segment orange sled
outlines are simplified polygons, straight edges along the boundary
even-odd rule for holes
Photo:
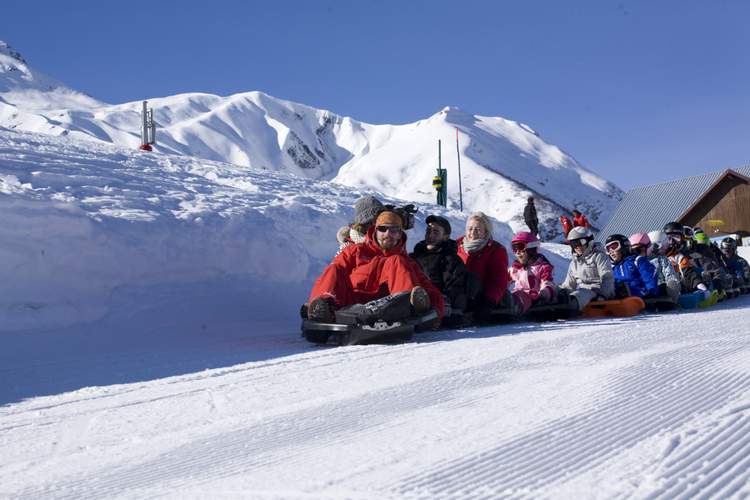
[[[645,307],[645,302],[639,297],[630,296],[622,299],[601,301],[592,301],[583,309],[581,317],[586,318],[613,317],[628,317],[638,315]]]

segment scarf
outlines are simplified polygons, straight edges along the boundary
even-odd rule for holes
[[[470,241],[468,239],[464,238],[462,242],[462,246],[467,253],[472,253],[478,251],[482,249],[486,246],[489,241],[489,238],[484,239],[480,240]]]

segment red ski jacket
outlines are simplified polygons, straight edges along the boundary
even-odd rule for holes
[[[479,252],[467,253],[462,244],[465,236],[461,236],[457,240],[459,257],[464,261],[467,271],[475,273],[479,277],[482,284],[483,294],[493,302],[499,304],[507,290],[509,278],[508,273],[508,256],[505,247],[495,240],[490,240]]]
[[[444,300],[442,295],[423,272],[418,263],[409,257],[406,251],[406,234],[403,232],[399,245],[389,250],[384,250],[378,246],[374,236],[375,226],[369,229],[364,243],[349,245],[343,249],[315,282],[309,300],[322,295],[331,295],[339,307],[360,303],[365,303],[391,294],[410,290],[416,286],[421,286],[428,292],[432,306],[442,318],[444,310]]]

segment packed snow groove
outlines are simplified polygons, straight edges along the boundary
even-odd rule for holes
[[[747,489],[748,426],[750,384],[748,339],[738,315],[746,314],[748,299],[740,299],[743,308],[736,313],[724,306],[704,313],[652,315],[634,319],[511,325],[425,334],[414,344],[331,349],[311,347],[299,355],[140,384],[95,389],[98,398],[82,392],[55,398],[55,404],[39,405],[48,397],[8,408],[8,423],[19,433],[23,424],[37,424],[25,432],[38,433],[70,420],[68,432],[94,431],[100,420],[139,406],[138,415],[155,414],[141,425],[155,425],[162,405],[191,408],[194,413],[207,406],[205,422],[193,427],[189,439],[95,467],[88,471],[71,470],[54,481],[12,490],[17,498],[109,498],[126,488],[128,497],[173,496],[176,491],[194,495],[251,493],[256,497],[393,497],[397,498],[588,497],[599,473],[613,480],[598,493],[606,497],[679,498],[736,495]],[[508,408],[501,404],[514,379],[528,380],[524,374],[545,373],[550,362],[565,367],[571,393],[563,396],[565,406],[540,419],[527,412],[529,423],[517,431],[504,428]],[[336,397],[318,397],[256,416],[250,407],[231,417],[244,394],[270,395],[294,381],[310,380],[307,392],[323,381],[340,392]],[[423,376],[409,377],[407,372],[369,390],[348,390],[350,373],[373,374],[411,365],[418,359],[446,367]],[[575,380],[585,366],[595,370],[602,364],[610,367],[592,388],[590,379]],[[628,453],[635,453],[637,467],[623,470],[618,464]],[[383,444],[362,454],[375,460],[358,460],[353,448]],[[270,478],[284,470],[286,491]],[[458,416],[467,420],[458,437],[453,422]],[[127,442],[113,448],[114,457],[134,445]],[[415,425],[423,431],[412,437],[403,433]],[[462,366],[455,362],[478,356],[477,362]],[[697,328],[676,332],[685,320]],[[531,396],[543,388],[525,387]],[[649,451],[638,460],[638,449]]]

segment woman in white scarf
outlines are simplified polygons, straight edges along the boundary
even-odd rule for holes
[[[458,238],[458,255],[464,262],[468,271],[476,276],[481,285],[481,291],[474,301],[475,318],[481,321],[489,318],[489,312],[500,304],[507,292],[508,282],[508,259],[507,252],[504,246],[492,239],[492,224],[489,218],[482,212],[474,212],[469,216],[466,226],[466,235]]]

